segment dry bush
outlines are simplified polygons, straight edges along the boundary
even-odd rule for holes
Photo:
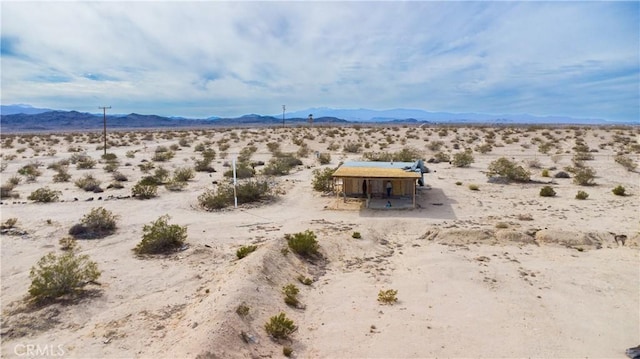
[[[35,190],[28,196],[28,199],[40,203],[47,203],[54,202],[58,201],[60,196],[62,193],[59,191],[53,190],[47,187],[43,187]]]

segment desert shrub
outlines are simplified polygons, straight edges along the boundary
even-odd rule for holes
[[[391,289],[387,290],[380,290],[378,294],[378,301],[382,304],[392,304],[396,302],[397,302],[397,290],[394,290]]]
[[[293,349],[289,346],[283,346],[283,355],[286,357],[291,357],[293,353]]]
[[[158,148],[151,159],[156,162],[165,162],[171,160],[175,155],[175,153],[165,148],[167,150],[158,152]],[[159,148],[163,147],[164,146],[160,146]]]
[[[302,165],[302,161],[293,155],[291,154],[280,154],[272,158],[271,158],[263,170],[263,173],[266,175],[279,176],[286,175],[296,166]]]
[[[253,177],[255,174],[255,170],[250,166],[246,163],[238,163],[236,166],[236,178],[239,179],[244,179]],[[233,178],[233,169],[231,169],[224,172],[222,176],[229,178]]]
[[[118,216],[107,210],[102,207],[98,207],[93,209],[87,214],[84,215],[80,223],[73,226],[69,229],[69,234],[77,238],[100,238],[112,234],[117,227],[117,222]]]
[[[7,182],[8,184],[12,185],[12,189],[14,185],[15,186],[16,186],[21,183],[21,178],[16,175],[10,177]]]
[[[314,169],[312,172],[313,177],[312,180],[312,186],[315,191],[324,192],[329,192],[333,190],[333,178],[332,176],[336,169],[330,168],[325,168],[323,169]]]
[[[91,192],[101,192],[102,190],[100,187],[101,182],[95,178],[90,174],[85,174],[84,176],[74,182],[76,186],[86,191]]]
[[[9,183],[10,184],[5,184],[1,186],[0,187],[0,199],[12,198],[16,196],[17,194],[13,192],[13,190],[15,186]]]
[[[580,190],[576,193],[575,199],[582,200],[586,200],[589,196],[587,192]]]
[[[619,196],[625,196],[626,188],[621,185],[617,185],[612,191],[613,194]]]
[[[76,162],[76,168],[79,169],[90,169],[94,168],[97,162],[97,161],[86,155],[81,155],[83,156],[79,156]]]
[[[71,175],[68,172],[66,168],[62,167],[57,170],[57,172],[53,177],[53,181],[57,183],[62,182],[67,182],[71,179]]]
[[[161,166],[160,166],[156,168],[154,172],[153,177],[156,181],[156,184],[159,185],[163,184],[168,180],[169,176],[169,171],[163,167]]]
[[[564,171],[559,171],[553,176],[556,178],[570,178],[570,174]]]
[[[595,171],[590,167],[587,166],[583,167],[575,167],[571,169],[573,172],[574,177],[573,178],[573,182],[578,185],[587,186],[595,185]]]
[[[251,179],[238,182],[236,189],[238,204],[250,203],[259,201],[272,197],[272,191],[269,182],[265,179]],[[201,207],[208,211],[225,208],[234,204],[234,196],[233,185],[228,183],[224,183],[219,185],[216,191],[210,190],[206,191],[198,197],[198,201]]]
[[[360,152],[362,148],[362,144],[358,142],[347,142],[343,147],[344,152],[349,153],[358,153]]]
[[[471,190],[475,191],[479,191],[479,186],[476,184],[469,184],[468,188]]]
[[[548,177],[550,176],[549,171],[548,169],[543,169],[541,175],[543,177]]]
[[[247,147],[243,147],[238,156],[237,160],[242,163],[243,162],[249,162],[249,161],[251,157],[257,150],[258,149],[254,146],[245,146]]]
[[[111,162],[117,160],[117,155],[113,153],[105,153],[107,154],[103,154],[101,157],[103,160]]]
[[[9,229],[14,228],[18,220],[16,219],[18,218],[8,218],[6,221],[1,224],[0,225],[0,229]]]
[[[287,241],[289,248],[294,252],[304,257],[311,257],[315,256],[319,254],[319,245],[316,239],[316,236],[314,232],[309,230],[304,231],[306,232],[301,232],[293,234],[286,234],[285,238]]]
[[[59,240],[60,249],[64,251],[68,251],[75,250],[77,247],[77,241],[75,238],[71,237],[64,237]]]
[[[203,159],[195,161],[194,169],[198,172],[205,172],[209,173],[216,172],[216,171],[211,165],[212,159],[204,158]]]
[[[172,179],[164,184],[165,188],[170,191],[174,192],[181,191],[187,186],[187,182],[184,182],[176,181]]]
[[[314,281],[310,278],[306,277],[302,275],[299,275],[297,278],[299,282],[303,284],[308,286],[312,284],[313,282]]]
[[[266,145],[269,151],[273,154],[280,152],[280,143],[276,142],[271,142]]]
[[[505,222],[499,222],[495,224],[495,227],[499,229],[505,229],[509,227],[509,224]]]
[[[79,255],[72,250],[58,256],[51,252],[40,259],[35,266],[31,268],[29,276],[32,281],[28,290],[30,297],[38,302],[54,299],[62,296],[69,295],[79,294],[86,285],[93,283],[99,278],[101,274],[97,266],[96,262],[90,260],[89,256],[85,255]]]
[[[112,173],[112,176],[115,181],[122,182],[128,181],[128,179],[125,175],[120,172],[117,171]]]
[[[300,303],[297,297],[299,291],[298,287],[293,284],[289,284],[285,286],[284,286],[282,290],[285,296],[284,300],[286,304],[290,306],[297,307]]]
[[[475,149],[475,150],[483,154],[487,153],[492,151],[492,145],[489,143],[484,143],[486,144],[478,145]]]
[[[132,190],[132,195],[137,198],[142,200],[147,199],[153,198],[157,196],[157,191],[158,185],[153,183],[148,180],[145,181],[145,178],[154,178],[152,177],[145,177],[133,186]]]
[[[474,162],[474,158],[471,152],[465,151],[464,152],[460,152],[456,153],[453,155],[452,164],[456,167],[468,167]]]
[[[242,303],[236,308],[236,312],[240,317],[244,318],[248,316],[251,308],[244,303]]]
[[[530,179],[530,173],[521,166],[518,165],[514,162],[504,157],[502,157],[490,163],[487,174],[488,177],[500,177],[505,178],[510,181],[523,182],[528,182]]]
[[[174,171],[173,177],[173,181],[178,182],[186,182],[194,178],[194,170],[191,168],[179,168]]]
[[[59,198],[62,193],[59,191],[53,190],[47,187],[43,187],[35,190],[27,198],[36,202],[43,203],[55,202],[59,200]]]
[[[434,152],[439,151],[442,147],[444,144],[444,142],[442,141],[433,141],[428,144],[428,149]]]
[[[236,255],[238,259],[241,259],[245,257],[256,250],[258,246],[254,245],[245,245],[247,246],[243,246],[236,251]]]
[[[633,171],[637,168],[637,164],[633,161],[633,159],[625,155],[617,155],[615,158],[615,162],[623,166],[626,170],[631,172]]]
[[[330,163],[331,161],[331,157],[330,153],[320,153],[318,156],[318,160],[321,165],[325,165]]]
[[[432,162],[436,163],[445,162],[449,162],[450,160],[450,155],[446,153],[442,152],[437,152],[432,159]]]
[[[185,241],[187,237],[187,230],[186,226],[182,226],[175,224],[172,225],[168,224],[169,216],[165,215],[160,217],[155,221],[143,227],[143,234],[141,242],[134,248],[134,252],[139,255],[144,254],[160,254],[173,252],[183,247]]]
[[[29,164],[22,167],[18,170],[18,174],[25,176],[27,179],[27,181],[31,182],[35,181],[38,177],[42,175],[42,172],[37,168],[39,167],[35,164]]]
[[[282,312],[277,315],[270,318],[270,319],[265,325],[265,329],[267,333],[272,337],[276,339],[286,339],[297,329],[293,321],[286,317],[285,313]]]
[[[545,186],[541,188],[539,195],[543,197],[554,197],[556,194],[555,190],[550,186]]]
[[[355,232],[352,233],[352,238],[357,239],[361,239],[362,237],[360,232],[355,231]]]

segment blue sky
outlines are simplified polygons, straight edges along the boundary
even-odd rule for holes
[[[292,111],[315,107],[388,109],[395,108],[414,108],[432,111],[551,115],[631,121],[640,119],[640,2],[327,2],[155,2],[1,2],[1,96],[3,105],[24,103],[39,107],[96,112],[98,106],[111,105],[113,113],[138,113],[188,117],[235,116],[249,113],[279,114],[283,103]]]

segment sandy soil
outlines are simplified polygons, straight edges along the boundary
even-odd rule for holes
[[[640,200],[640,173],[627,170],[613,159],[620,152],[639,163],[639,128],[579,128],[397,127],[254,129],[110,133],[108,151],[117,155],[120,172],[129,178],[123,189],[106,189],[101,193],[84,192],[73,183],[87,173],[101,180],[103,190],[113,179],[103,168],[100,134],[2,136],[2,185],[15,175],[23,179],[12,191],[19,197],[2,199],[1,220],[18,219],[14,229],[2,231],[1,243],[2,357],[136,358],[250,358],[283,356],[283,347],[293,348],[293,356],[302,358],[427,357],[560,357],[623,358],[625,349],[640,344]],[[453,153],[472,148],[475,161],[467,168],[457,168],[447,162],[428,164],[427,186],[419,189],[417,210],[372,210],[359,208],[358,203],[336,209],[336,196],[312,191],[312,169],[337,166],[340,161],[361,159],[364,154],[343,152],[344,143],[362,142],[364,151],[397,151],[410,145],[429,159],[438,152]],[[99,282],[84,298],[38,307],[26,304],[30,268],[47,252],[62,253],[58,242],[89,210],[101,206],[120,216],[116,233],[101,239],[79,241],[79,252],[90,256],[103,272]],[[201,210],[197,197],[223,179],[224,165],[249,145],[257,146],[251,160],[270,160],[267,143],[278,142],[283,152],[298,152],[300,140],[311,150],[303,165],[277,180],[282,194],[273,201],[212,212]],[[196,144],[207,142],[217,153],[213,173],[198,172],[183,191],[171,192],[160,186],[158,197],[144,201],[129,197],[133,185],[144,175],[137,165],[150,162],[158,146],[178,148],[170,162],[154,162],[170,170],[194,165]],[[188,226],[188,249],[171,255],[140,259],[131,251],[141,239],[143,226],[166,214],[171,216],[170,223]],[[571,165],[577,142],[587,144],[594,159],[584,162],[596,171],[595,186],[581,186],[552,175]],[[490,163],[503,155],[530,169],[534,183],[490,184],[485,173]],[[324,259],[308,262],[291,253],[284,254],[285,234],[308,230],[316,233]],[[54,183],[55,171],[46,166],[83,152],[99,162],[92,170],[69,166],[70,182]],[[264,330],[265,322],[282,311],[299,327],[287,341],[273,341]],[[45,186],[62,192],[59,202],[42,204],[26,199],[32,191]],[[283,302],[282,286],[296,283],[304,309],[291,308]],[[39,160],[43,174],[30,183],[17,172],[22,166]],[[397,289],[398,303],[383,306],[377,300],[379,290]],[[241,261],[236,258],[236,249],[254,243],[259,248]],[[331,152],[332,163],[320,167],[313,152]],[[540,197],[539,190],[548,183],[556,190],[557,197]],[[627,196],[614,196],[611,191],[617,184],[626,187]],[[235,311],[242,303],[249,308],[249,316],[241,317]],[[309,287],[297,282],[299,274],[315,280]],[[477,146],[492,142],[492,151],[480,154]],[[615,242],[613,233],[627,235],[625,246]],[[579,189],[589,193],[588,200],[574,198]],[[550,169],[551,177],[541,177],[543,168]],[[551,147],[546,154],[539,149],[545,145]],[[363,238],[351,238],[357,230]],[[230,146],[220,151],[220,142]]]

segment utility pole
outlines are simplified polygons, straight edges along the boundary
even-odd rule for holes
[[[104,156],[106,156],[107,152],[107,142],[106,123],[106,109],[111,109],[111,106],[107,106],[109,107],[99,107],[99,109],[103,109],[103,127],[104,147]]]
[[[284,105],[282,105],[283,113],[283,129],[285,126],[285,112],[286,106]]]

